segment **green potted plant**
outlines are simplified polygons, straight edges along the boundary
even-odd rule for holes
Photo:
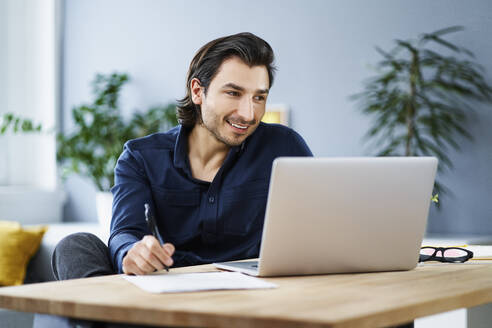
[[[129,75],[122,73],[113,73],[107,75],[97,74],[92,84],[94,99],[90,104],[83,104],[72,109],[72,116],[74,124],[73,130],[65,134],[60,132],[57,136],[57,160],[61,165],[63,178],[73,173],[84,175],[90,178],[99,191],[97,195],[98,213],[101,222],[109,228],[109,222],[111,215],[111,195],[109,191],[114,183],[114,167],[126,141],[132,139],[168,129],[173,126],[177,125],[176,110],[175,104],[153,107],[144,112],[136,111],[126,120],[119,107],[119,98],[120,92],[125,83],[129,81]],[[0,126],[0,135],[9,131],[26,133],[43,131],[43,127],[29,119],[19,117],[11,113],[3,114]]]
[[[388,52],[377,47],[376,49],[383,57],[376,67],[377,73],[365,83],[365,88],[363,92],[353,95],[352,98],[360,103],[362,112],[373,117],[372,126],[366,134],[367,140],[372,141],[378,156],[436,156],[440,162],[438,170],[452,169],[453,165],[447,153],[450,148],[459,151],[458,137],[473,138],[466,126],[468,115],[478,102],[492,102],[492,89],[485,80],[483,68],[475,62],[473,53],[469,50],[452,43],[444,38],[448,34],[464,30],[459,25],[420,35],[416,40],[395,40],[396,46]],[[436,195],[449,191],[440,182],[435,183],[433,201],[438,200]]]

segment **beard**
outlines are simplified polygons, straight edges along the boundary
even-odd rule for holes
[[[238,146],[243,143],[245,139],[251,135],[255,130],[257,128],[257,124],[256,120],[249,121],[245,121],[241,119],[234,115],[231,115],[227,117],[222,121],[218,115],[216,115],[214,111],[211,111],[205,120],[204,120],[202,115],[200,119],[200,124],[209,131],[210,134],[218,141],[230,147]],[[229,135],[220,132],[220,128],[229,123],[236,123],[244,125],[248,125],[249,133],[245,134],[238,134],[232,133]]]

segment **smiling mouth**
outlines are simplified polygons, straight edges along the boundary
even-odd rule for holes
[[[243,126],[238,124],[232,123],[231,124],[232,126],[240,129],[247,129],[247,126]]]
[[[244,131],[246,131],[248,127],[248,125],[244,125],[236,123],[233,123],[229,121],[226,122],[234,128],[237,129]]]

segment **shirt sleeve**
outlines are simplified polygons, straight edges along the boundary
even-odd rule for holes
[[[141,157],[137,151],[132,151],[127,142],[115,168],[115,184],[111,191],[113,195],[112,217],[110,233],[108,244],[114,268],[120,273],[122,273],[122,261],[129,249],[145,235],[149,233],[145,222],[144,213],[144,204],[148,203],[153,211],[154,207],[150,185],[146,176]]]

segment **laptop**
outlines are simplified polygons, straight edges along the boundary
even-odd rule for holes
[[[286,157],[276,159],[273,164],[261,243],[259,260],[213,263],[217,268],[264,277],[275,276],[410,270],[416,267],[422,240],[424,236],[438,161],[432,157],[375,157],[329,158]]]

